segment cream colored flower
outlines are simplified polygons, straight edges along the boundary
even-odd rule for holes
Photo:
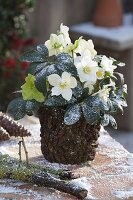
[[[71,40],[69,36],[69,32],[68,34],[69,29],[68,27],[63,25],[62,23],[60,26],[60,29],[58,33],[56,34],[51,34],[50,36],[50,40],[47,40],[45,43],[45,44],[49,51],[49,56],[56,55],[59,53],[63,52],[63,49],[67,47],[67,45],[71,44]]]
[[[50,36],[50,40],[47,40],[45,43],[45,44],[49,51],[49,56],[56,55],[59,53],[61,53],[63,50],[64,40],[63,35],[61,35],[51,34]]]
[[[98,67],[98,69],[96,73],[98,79],[103,79],[105,74],[105,70],[102,68]]]
[[[92,57],[90,58],[94,58],[94,57],[97,53],[95,49],[94,50],[94,45],[92,41],[93,40],[89,40],[87,41],[83,39],[82,38],[81,36],[79,39],[79,43],[77,48],[76,48],[74,52],[77,53],[79,53],[81,55],[84,51],[88,50],[88,54]]]
[[[90,58],[91,57],[85,56],[78,56],[74,59],[74,63],[77,69],[78,74],[81,82],[86,82],[86,81],[90,83],[95,83],[97,78],[96,74],[97,70],[97,63]]]
[[[104,71],[110,72],[112,75],[114,70],[115,69],[117,68],[117,66],[113,65],[113,60],[108,58],[109,57],[103,56],[101,62],[101,64],[100,64]]]
[[[51,85],[53,86],[52,91],[52,96],[55,95],[57,96],[62,95],[62,97],[68,101],[72,98],[72,89],[70,88],[75,88],[77,86],[77,82],[75,78],[70,75],[72,74],[65,72],[63,72],[61,77],[57,74],[53,74],[48,76],[48,80],[50,84]]]
[[[65,46],[69,44],[71,44],[71,40],[69,36],[69,28],[67,26],[63,25],[63,24],[62,22],[60,26],[60,30],[59,34],[63,34]]]

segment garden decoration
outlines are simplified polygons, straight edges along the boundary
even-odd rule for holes
[[[88,191],[82,186],[74,184],[76,183],[71,182],[71,180],[77,178],[72,172],[65,169],[55,169],[48,167],[43,167],[37,164],[31,164],[27,167],[26,163],[23,161],[20,163],[18,159],[13,158],[7,155],[2,155],[0,152],[0,179],[8,178],[9,179],[13,179],[30,183],[35,184],[39,186],[49,187],[72,195],[77,197],[79,199],[84,199],[87,195]]]
[[[2,133],[1,131],[0,137],[0,141],[3,141],[4,139],[4,133],[6,133],[7,134],[9,138],[13,136],[16,137],[26,137],[31,136],[31,133],[21,125],[17,122],[12,119],[12,118],[1,112],[0,113],[0,126],[1,130],[5,130],[3,132],[3,136],[2,138]],[[6,135],[5,136],[6,138]]]
[[[7,110],[10,115],[16,120],[23,118],[25,114],[30,115],[37,113],[39,117],[41,125],[41,149],[44,156],[48,161],[69,164],[76,164],[93,160],[95,156],[100,127],[101,125],[106,126],[110,123],[115,128],[117,128],[117,123],[112,115],[118,112],[123,112],[123,107],[127,107],[126,99],[127,87],[124,83],[123,75],[115,71],[117,67],[122,67],[124,64],[110,57],[110,59],[104,55],[98,55],[91,40],[86,41],[81,37],[72,44],[69,34],[69,28],[61,23],[60,30],[55,34],[51,34],[49,40],[30,51],[24,54],[21,58],[22,61],[30,63],[25,81],[21,88],[21,96],[13,100],[9,105]]]
[[[24,137],[32,136],[31,135],[31,133],[21,125],[17,122],[12,119],[12,118],[1,112],[0,113],[0,142],[4,141],[9,140],[12,136],[21,138],[18,143],[19,147],[19,158],[20,162],[22,161],[22,157],[21,150],[22,145],[23,145],[24,151],[25,153],[27,166],[29,165],[28,152],[25,144]]]

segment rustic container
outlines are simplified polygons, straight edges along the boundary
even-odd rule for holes
[[[46,107],[40,109],[38,115],[39,113],[39,117],[41,126],[41,149],[44,156],[48,161],[66,164],[79,164],[87,161],[91,161],[94,159],[96,152],[96,147],[98,146],[98,142],[97,142],[99,135],[100,125],[89,125],[83,117],[75,124],[69,126],[64,124],[64,114],[65,110],[62,108],[56,108]]]

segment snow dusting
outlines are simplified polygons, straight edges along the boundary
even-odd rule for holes
[[[75,186],[79,186],[87,189],[88,193],[86,200],[97,199],[105,199],[105,197],[108,199],[116,199],[114,198],[124,199],[133,198],[133,154],[131,154],[126,150],[120,144],[110,137],[108,133],[101,126],[99,141],[99,145],[97,149],[96,157],[92,163],[88,162],[83,164],[77,165],[67,165],[56,163],[51,163],[45,159],[42,155],[40,148],[40,126],[37,122],[32,125],[29,125],[26,119],[26,126],[32,133],[31,137],[25,138],[26,146],[29,154],[30,162],[34,162],[43,166],[50,167],[54,169],[66,169],[71,170],[74,174],[79,175],[78,178],[71,181]],[[0,200],[11,199],[20,199],[20,195],[22,200],[29,199],[36,200],[40,200],[44,199],[49,200],[75,200],[75,197],[47,188],[43,188],[26,184],[25,183],[12,180],[0,180]],[[4,154],[8,154],[13,157],[18,157],[18,138],[13,138],[12,140],[1,142],[0,147],[0,153]],[[25,155],[22,155],[23,159],[25,159]]]
[[[116,191],[114,192],[115,196],[121,199],[128,199],[129,197],[133,197],[133,188],[131,188],[131,189],[127,191],[122,191],[124,190],[120,191]]]

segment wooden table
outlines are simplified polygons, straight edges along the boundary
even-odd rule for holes
[[[133,199],[133,154],[131,154],[123,148],[120,144],[110,137],[108,133],[103,129],[101,129],[99,141],[99,145],[95,159],[93,162],[79,165],[63,165],[55,163],[51,163],[45,160],[41,153],[40,148],[40,142],[39,131],[40,127],[37,119],[37,123],[35,125],[35,121],[30,120],[28,125],[28,120],[27,118],[22,121],[21,122],[32,132],[32,136],[26,139],[26,145],[29,153],[30,161],[45,166],[49,166],[55,168],[60,168],[64,167],[72,170],[74,174],[80,175],[80,178],[73,180],[75,184],[79,184],[85,187],[88,191],[88,195],[86,199],[90,200],[95,199],[101,200],[106,199],[112,200],[119,199]],[[44,199],[51,200],[76,200],[76,198],[70,195],[63,193],[57,191],[52,189],[40,187],[35,186],[21,182],[17,182],[13,180],[0,180],[0,199],[5,198],[9,199],[26,200],[24,199],[40,200]],[[4,154],[7,153],[11,156],[18,158],[18,139],[14,139],[9,141],[0,143],[0,152]],[[23,154],[23,160],[25,157]]]

